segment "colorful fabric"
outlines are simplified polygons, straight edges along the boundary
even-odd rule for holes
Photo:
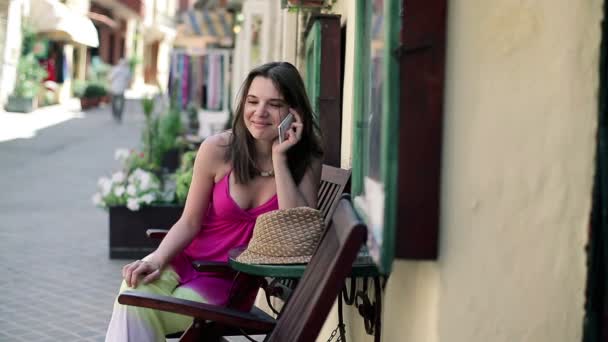
[[[214,110],[220,110],[222,105],[221,100],[223,87],[222,82],[222,62],[221,64],[222,55],[213,53],[215,54],[209,54],[208,59],[208,65],[209,75],[207,91],[207,109]]]
[[[209,51],[203,56],[191,56],[184,52],[174,51],[171,53],[170,70],[169,93],[171,97],[176,99],[178,105],[183,108],[191,102],[197,103],[204,109],[217,111],[227,107],[227,96],[225,87],[228,81],[229,76],[226,72],[225,67],[229,61],[227,55],[220,51]]]
[[[190,56],[186,55],[183,55],[183,63],[182,80],[181,84],[182,88],[182,93],[181,91],[182,97],[181,108],[186,108],[187,105],[189,101],[189,86],[190,80],[189,76],[190,72]]]
[[[257,294],[258,284],[249,276],[232,272],[197,272],[192,266],[192,260],[221,261],[228,261],[228,251],[238,246],[247,245],[252,235],[256,219],[261,214],[278,209],[278,200],[276,194],[265,203],[257,207],[243,210],[230,196],[229,181],[230,171],[213,188],[209,206],[199,232],[188,247],[173,259],[170,266],[162,274],[160,279],[151,284],[138,286],[136,290],[194,300],[220,306],[227,306],[246,311],[250,310]],[[166,334],[184,330],[192,322],[192,318],[173,314],[162,313],[150,309],[131,307],[115,304],[114,311],[105,341],[163,341]],[[121,292],[127,288],[123,281]]]

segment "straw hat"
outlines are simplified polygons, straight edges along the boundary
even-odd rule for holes
[[[272,211],[261,215],[257,218],[252,237],[246,250],[235,259],[239,262],[253,264],[275,264],[308,263],[322,236],[324,229],[324,223],[322,215],[318,210],[307,207],[297,207]]]

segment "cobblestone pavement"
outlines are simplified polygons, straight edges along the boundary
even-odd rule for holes
[[[93,206],[91,198],[96,189],[97,178],[108,174],[119,166],[113,158],[116,147],[138,147],[143,120],[138,101],[128,101],[122,125],[113,122],[108,107],[85,112],[84,117],[72,119],[41,130],[32,138],[0,142],[0,341],[103,341],[115,295],[120,283],[120,269],[127,260],[108,260],[108,217],[106,212]],[[0,126],[4,125],[2,118],[5,113],[0,112]]]

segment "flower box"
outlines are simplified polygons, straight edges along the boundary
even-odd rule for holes
[[[156,241],[147,237],[146,230],[152,228],[160,228],[169,229],[179,218],[183,210],[183,206],[162,205],[143,206],[137,211],[131,211],[125,206],[114,206],[109,208],[109,255],[110,259],[139,259],[144,257],[154,250],[158,245],[160,241]]]
[[[33,97],[22,97],[13,95],[9,95],[5,106],[5,110],[11,112],[29,113],[30,112],[37,108],[37,98]]]
[[[174,172],[179,166],[182,152],[180,149],[176,148],[172,148],[165,152],[161,161],[161,167],[165,169],[169,172]]]

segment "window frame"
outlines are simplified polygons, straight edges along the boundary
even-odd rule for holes
[[[381,156],[380,173],[380,180],[383,188],[382,241],[376,241],[373,234],[369,234],[368,247],[369,251],[378,250],[379,254],[371,253],[381,273],[390,273],[392,262],[394,258],[394,241],[396,221],[397,176],[398,172],[397,162],[399,135],[399,105],[398,101],[399,79],[399,70],[398,61],[390,52],[395,50],[399,47],[400,11],[400,5],[398,0],[386,0],[384,8],[384,41],[385,45],[382,70],[384,81],[382,96],[382,114],[380,152]],[[367,127],[366,118],[370,108],[369,94],[371,53],[369,45],[371,38],[371,3],[366,0],[357,0],[356,9],[355,55],[354,62],[363,72],[356,72],[354,76],[354,110],[353,114],[352,187],[352,196],[360,196],[364,193],[363,184],[367,163],[364,143],[369,141],[369,131]],[[363,220],[367,222],[371,229],[368,209],[355,200],[355,208]]]
[[[417,260],[436,260],[438,256],[442,132],[443,126],[443,99],[446,35],[447,0],[384,0],[384,44],[382,110],[380,141],[380,182],[369,182],[365,188],[367,125],[366,121],[370,106],[369,100],[370,74],[370,46],[371,5],[368,0],[356,0],[355,63],[360,71],[354,74],[352,173],[352,193],[355,197],[355,209],[369,227],[368,249],[382,274],[390,273],[394,258]],[[371,188],[370,194],[360,195]],[[407,1],[407,12],[404,12],[405,1]]]

